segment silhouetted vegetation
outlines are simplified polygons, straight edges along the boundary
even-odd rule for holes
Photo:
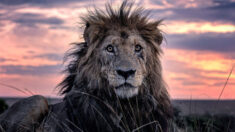
[[[187,132],[234,132],[235,130],[235,117],[231,115],[222,114],[216,115],[212,115],[208,113],[203,115],[184,115],[184,116],[180,114],[180,110],[178,108],[174,108],[174,119],[176,123],[179,128],[184,130]]]
[[[8,107],[8,106],[4,100],[2,99],[0,99],[0,114],[4,112]]]

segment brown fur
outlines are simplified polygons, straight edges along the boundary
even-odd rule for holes
[[[98,45],[108,34],[108,30],[117,30],[121,29],[130,30],[137,30],[143,39],[148,43],[151,48],[151,56],[148,56],[148,61],[146,64],[148,72],[148,75],[146,76],[145,83],[150,92],[157,100],[160,104],[162,110],[166,113],[170,113],[170,101],[165,82],[162,77],[162,70],[161,63],[159,58],[162,51],[159,45],[162,43],[163,37],[158,27],[162,21],[156,21],[150,22],[147,15],[142,8],[133,9],[132,4],[125,1],[117,12],[108,5],[106,7],[106,13],[100,10],[95,10],[95,12],[89,12],[89,15],[86,17],[82,17],[85,26],[84,35],[85,42],[81,43],[75,44],[74,50],[68,56],[72,57],[73,59],[66,70],[68,75],[65,79],[61,84],[62,88],[61,91],[63,94],[68,93],[72,89],[74,81],[76,81],[75,77],[77,72],[81,69],[81,78],[89,78],[89,76],[95,76],[94,80],[95,79],[99,79],[100,75],[97,70],[100,70],[97,67],[101,66],[96,59],[94,54],[91,58],[93,52]],[[90,84],[91,86],[97,84]]]
[[[61,92],[66,95],[65,99],[73,100],[73,96],[75,96],[82,93],[85,98],[80,98],[77,102],[85,101],[89,104],[89,100],[87,95],[95,97],[114,108],[116,107],[114,102],[117,102],[117,98],[114,98],[115,95],[109,86],[109,83],[101,71],[105,64],[108,65],[100,57],[97,53],[98,48],[102,43],[104,39],[115,31],[115,33],[119,33],[122,38],[129,38],[129,32],[135,33],[138,35],[147,43],[149,51],[147,51],[146,61],[145,66],[147,70],[140,92],[137,98],[143,98],[147,95],[153,97],[151,100],[152,102],[157,101],[157,110],[166,120],[170,120],[172,115],[170,99],[167,90],[166,85],[162,77],[162,70],[161,63],[159,58],[162,52],[160,45],[162,43],[163,37],[158,27],[162,21],[149,21],[148,15],[144,11],[142,8],[138,8],[134,9],[131,3],[124,1],[119,10],[112,9],[110,5],[106,5],[106,12],[97,9],[93,12],[90,11],[86,17],[82,17],[85,27],[84,34],[84,38],[85,42],[81,43],[76,43],[74,48],[68,56],[71,57],[70,62],[66,70],[67,76],[60,85],[62,86]],[[82,103],[82,107],[87,104]],[[86,108],[92,107],[88,105]],[[148,111],[146,111],[140,111],[144,113]],[[149,107],[154,107],[153,105]]]

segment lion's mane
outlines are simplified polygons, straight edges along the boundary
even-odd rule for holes
[[[171,105],[165,82],[163,81],[161,63],[159,58],[162,52],[160,47],[163,37],[158,27],[161,21],[150,22],[147,13],[141,8],[133,8],[132,4],[125,1],[118,10],[113,9],[110,4],[106,6],[106,12],[99,10],[89,11],[88,16],[82,18],[85,27],[84,34],[84,38],[85,42],[79,43],[75,43],[73,48],[68,55],[69,63],[65,71],[66,75],[65,79],[60,83],[61,89],[61,93],[66,95],[64,99],[70,112],[68,112],[72,121],[86,131],[91,131],[93,130],[100,131],[104,129],[109,130],[132,130],[148,123],[154,123],[154,120],[158,122],[163,130],[166,131],[168,122],[171,118],[172,111],[171,110]],[[126,27],[127,29],[134,29],[138,31],[140,36],[144,39],[151,48],[149,52],[153,55],[147,59],[146,65],[148,73],[143,82],[139,95],[131,99],[121,100],[110,90],[107,79],[102,77],[99,72],[102,67],[102,63],[100,58],[93,53],[107,35],[107,31],[111,28],[115,28]],[[95,127],[87,128],[89,125]]]

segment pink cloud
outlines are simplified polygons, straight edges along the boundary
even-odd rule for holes
[[[33,5],[22,4],[19,9],[17,5],[8,10],[7,6],[1,5],[0,13],[0,42],[1,46],[0,51],[0,82],[21,88],[22,90],[31,91],[36,94],[41,94],[47,96],[57,96],[58,90],[54,88],[62,80],[63,75],[59,73],[62,69],[62,60],[63,54],[70,48],[69,43],[77,41],[82,42],[82,32],[83,28],[79,24],[79,16],[87,12],[86,8],[94,6],[104,8],[104,1],[94,2],[75,2],[71,1],[67,3],[59,3],[53,2],[48,5]],[[198,49],[184,49],[181,47],[174,47],[168,48],[166,46],[165,54],[163,58],[164,66],[164,75],[169,86],[169,90],[173,98],[197,98],[216,99],[219,95],[227,76],[235,60],[235,53],[219,52],[218,48],[216,49],[218,52]],[[158,2],[151,0],[145,0],[143,1],[137,1],[137,4],[143,4],[147,8],[154,10],[152,19],[170,17],[166,19],[166,28],[162,28],[168,34],[177,36],[173,40],[174,43],[179,34],[186,40],[185,36],[189,34],[194,37],[196,35],[203,35],[206,33],[218,34],[219,36],[224,33],[226,39],[228,33],[234,34],[234,23],[228,18],[220,19],[212,17],[214,12],[206,12],[207,7],[215,6],[219,4],[212,1],[198,0],[162,1]],[[223,99],[235,99],[235,79],[235,75],[233,73],[225,90],[222,96]],[[0,96],[28,96],[28,95],[8,87],[0,85]],[[48,74],[36,74],[35,70],[42,71],[46,67],[49,69]],[[50,68],[54,66],[61,66],[60,68],[52,72]],[[186,11],[191,11],[195,16],[188,15]],[[114,1],[113,5],[117,5],[121,1]],[[203,15],[198,11],[203,7]],[[19,73],[25,71],[24,75]],[[197,38],[193,41],[199,41]],[[11,72],[5,72],[10,69]],[[217,13],[221,13],[220,9]],[[190,20],[195,17],[195,20]],[[188,43],[182,46],[187,46]],[[175,45],[172,43],[168,45]],[[178,8],[181,10],[176,10]]]

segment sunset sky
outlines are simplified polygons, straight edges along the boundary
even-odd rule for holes
[[[165,40],[162,45],[164,52],[162,56],[164,75],[165,80],[169,86],[169,91],[172,98],[177,99],[217,99],[221,92],[232,68],[235,63],[235,0],[135,0],[136,6],[142,5],[146,9],[151,11],[151,20],[165,19],[160,28],[164,33]],[[82,33],[83,27],[81,27],[79,17],[86,14],[87,10],[96,7],[103,9],[106,1],[90,0],[0,0],[0,96],[29,96],[33,94],[40,94],[51,97],[59,97],[56,86],[62,79],[64,75],[60,72],[64,69],[63,60],[64,53],[71,47],[68,43],[77,42],[83,42]],[[221,97],[223,99],[235,99],[235,68]],[[116,6],[120,5],[120,1],[112,1],[112,5]]]

